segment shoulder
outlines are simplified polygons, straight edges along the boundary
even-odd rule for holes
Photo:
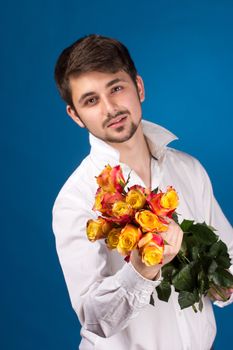
[[[191,171],[200,172],[206,171],[205,170],[203,166],[198,159],[191,155],[182,151],[173,148],[167,147],[165,161],[168,164],[176,164],[177,167],[181,167]]]
[[[182,177],[184,181],[185,179],[191,182],[195,185],[201,186],[203,188],[206,184],[210,185],[210,180],[208,175],[204,167],[198,159],[191,155],[182,151],[177,150],[173,148],[168,147],[166,151],[165,157],[164,161],[167,171],[173,172],[177,177]]]
[[[96,170],[89,156],[87,156],[69,177],[64,184],[60,190],[55,200],[53,208],[53,212],[59,208],[64,207],[76,206],[83,207],[92,207],[93,203],[93,196],[95,195],[97,187],[95,179],[96,174]]]

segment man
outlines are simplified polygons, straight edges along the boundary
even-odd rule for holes
[[[228,245],[232,259],[233,249],[232,229],[220,209],[213,195],[211,184],[205,171],[197,160],[186,154],[167,147],[176,137],[167,130],[153,123],[142,121],[142,112],[141,105],[145,95],[143,83],[125,46],[113,39],[95,35],[90,35],[79,40],[62,52],[56,65],[55,77],[60,94],[67,104],[67,113],[79,126],[87,128],[90,133],[91,151],[61,189],[53,208],[53,227],[56,238],[57,251],[64,274],[73,307],[77,314],[82,325],[80,349],[147,350],[191,349],[209,350],[213,344],[216,328],[210,299],[205,298],[203,311],[195,314],[191,307],[181,311],[177,299],[177,294],[173,291],[168,303],[160,301],[154,292],[155,306],[150,305],[150,295],[161,281],[160,268],[171,261],[178,253],[182,240],[183,233],[177,224],[171,219],[167,232],[163,233],[163,237],[169,244],[165,246],[163,263],[149,268],[141,262],[136,250],[132,252],[128,265],[118,253],[108,250],[101,240],[91,245],[86,236],[86,221],[96,216],[92,209],[97,186],[95,179],[107,164],[113,166],[121,164],[125,178],[131,173],[129,186],[136,184],[153,189],[157,187],[164,189],[171,184],[177,190],[180,200],[179,212],[180,218],[192,219],[198,222],[204,221],[218,229],[222,240]],[[224,290],[227,302],[217,301],[222,306],[232,302],[231,290]]]

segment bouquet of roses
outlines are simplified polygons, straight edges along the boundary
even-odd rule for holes
[[[129,178],[125,181],[120,165],[112,167],[108,164],[96,179],[99,186],[96,193],[93,209],[101,214],[96,220],[88,220],[86,229],[88,239],[93,242],[99,239],[104,239],[109,249],[116,249],[128,262],[132,249],[138,249],[142,262],[149,266],[162,263],[163,257],[164,245],[167,244],[159,234],[167,230],[169,222],[166,218],[172,218],[179,224],[175,210],[178,206],[179,200],[176,190],[171,186],[167,188],[166,192],[155,190],[151,191],[141,186],[137,185],[127,188]],[[184,220],[180,226],[184,233],[182,245],[179,254],[169,263],[162,267],[162,273],[163,279],[160,285],[156,288],[159,300],[169,301],[172,285],[179,294],[178,299],[181,309],[191,306],[197,311],[194,303],[198,303],[200,312],[202,308],[202,296],[207,294],[211,288],[225,299],[221,294],[222,288],[229,288],[233,286],[233,277],[227,270],[230,266],[230,261],[226,246],[215,233],[213,228],[203,223],[194,223],[194,221]]]

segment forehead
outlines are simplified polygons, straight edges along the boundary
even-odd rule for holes
[[[111,83],[111,82],[114,83],[114,81],[120,81],[128,83],[132,82],[131,77],[127,73],[123,71],[119,71],[115,73],[101,72],[94,71],[90,72],[87,72],[83,73],[76,77],[74,76],[69,78],[70,87],[72,92],[72,96],[74,94],[82,94],[91,91],[97,91],[100,89],[107,89]]]

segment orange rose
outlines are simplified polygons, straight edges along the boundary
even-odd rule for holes
[[[106,245],[107,243],[108,248],[113,249],[117,248],[118,243],[119,241],[119,237],[121,233],[122,228],[113,228],[109,231],[106,241]]]
[[[168,225],[161,222],[157,215],[148,210],[144,210],[137,212],[135,216],[135,219],[141,227],[142,227],[143,231],[162,232],[166,231],[168,227]]]
[[[103,197],[105,193],[102,189],[102,188],[99,187],[97,190],[95,197],[95,200],[94,205],[92,209],[95,211],[97,211],[101,212],[102,208],[102,205]]]
[[[119,241],[117,247],[118,252],[123,255],[129,255],[132,250],[136,248],[138,243],[140,239],[142,234],[140,229],[131,224],[127,224],[122,230],[120,235],[119,237]]]
[[[102,190],[104,189],[99,188],[97,191],[95,199],[95,204],[94,202],[93,210],[101,212],[103,214],[111,216],[112,214],[112,207],[115,202],[123,200],[124,198],[119,192],[113,193],[109,193]]]
[[[162,192],[155,194],[151,193],[147,198],[147,201],[151,209],[156,215],[161,216],[167,216],[171,217],[172,214],[179,204],[179,200],[177,192],[170,186],[169,188],[168,186],[166,193],[162,193]]]
[[[87,236],[89,240],[93,242],[99,239],[105,238],[110,230],[112,226],[110,223],[103,218],[99,217],[99,218],[95,220],[91,219],[87,221],[86,230]]]
[[[105,192],[109,192],[113,193],[118,192],[122,192],[123,189],[126,183],[120,166],[119,165],[112,168],[110,165],[107,165],[101,173],[97,178],[97,182],[100,188],[101,187]]]
[[[142,257],[142,262],[143,262],[148,266],[152,266],[157,264],[161,264],[163,259],[164,246],[164,242],[162,238],[158,235],[153,234],[152,236],[153,236],[151,240],[141,247],[139,251]],[[150,234],[149,232],[148,236],[149,238]]]
[[[142,209],[144,206],[146,202],[146,198],[144,193],[139,189],[132,189],[134,188],[130,189],[126,196],[126,202],[134,209]]]

